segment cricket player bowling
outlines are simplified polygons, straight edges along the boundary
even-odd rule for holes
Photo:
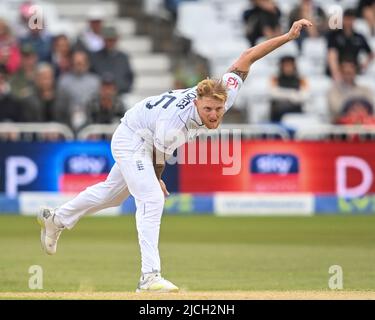
[[[183,90],[175,90],[145,99],[126,112],[112,138],[111,149],[115,162],[106,180],[90,187],[78,194],[75,198],[56,209],[43,208],[38,215],[38,221],[41,226],[41,239],[42,249],[51,256],[56,253],[58,239],[64,229],[72,229],[83,216],[92,214],[106,208],[118,206],[131,194],[136,200],[136,224],[141,254],[141,275],[136,292],[178,292],[178,287],[161,276],[161,266],[158,248],[160,225],[165,199],[169,193],[162,179],[165,161],[177,147],[196,137],[200,129],[217,129],[226,111],[232,106],[252,64],[274,50],[298,37],[302,28],[312,26],[311,22],[303,18],[295,22],[287,33],[265,41],[244,51],[220,80],[207,79],[200,82],[194,87]]]

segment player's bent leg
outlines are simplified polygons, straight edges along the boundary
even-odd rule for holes
[[[107,208],[119,206],[130,194],[126,183],[117,164],[115,164],[112,168],[106,180],[104,181],[89,187],[79,194],[73,199],[60,207],[56,211],[56,215],[64,226],[68,229],[72,229],[81,217],[94,213]]]
[[[56,253],[57,246],[57,242],[62,232],[65,228],[70,229],[75,225],[82,216],[93,213],[106,208],[118,206],[130,195],[126,184],[116,163],[112,169],[106,180],[88,188],[76,197],[59,208],[55,209],[43,208],[38,215],[38,222],[41,226],[41,241],[43,250],[48,254],[52,255]]]

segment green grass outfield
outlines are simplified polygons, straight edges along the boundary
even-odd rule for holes
[[[329,266],[339,265],[343,268],[344,290],[375,291],[375,216],[269,217],[250,217],[228,218],[209,216],[165,216],[162,223],[160,249],[164,276],[177,284],[184,291],[259,291],[328,290]],[[64,231],[59,243],[58,252],[55,256],[48,256],[42,253],[39,241],[39,227],[34,217],[8,216],[0,215],[0,292],[29,292],[28,283],[30,275],[27,271],[31,265],[40,265],[43,269],[43,292],[103,292],[123,292],[134,291],[139,277],[140,261],[134,217],[105,217],[85,218],[71,231]]]

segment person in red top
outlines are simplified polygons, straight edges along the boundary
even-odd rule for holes
[[[363,99],[354,99],[347,103],[343,111],[343,115],[337,119],[337,124],[350,125],[375,125],[375,118],[373,114],[373,109],[371,104],[367,100]]]
[[[11,34],[10,29],[7,23],[2,19],[0,19],[0,64],[5,66],[8,73],[11,74],[17,71],[20,65],[21,57],[19,49],[17,43]]]

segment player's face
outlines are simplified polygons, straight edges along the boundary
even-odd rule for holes
[[[223,117],[225,111],[224,106],[224,102],[219,101],[215,99],[207,97],[203,97],[195,100],[196,108],[197,106],[198,113],[204,125],[209,129],[216,129],[220,124]]]

